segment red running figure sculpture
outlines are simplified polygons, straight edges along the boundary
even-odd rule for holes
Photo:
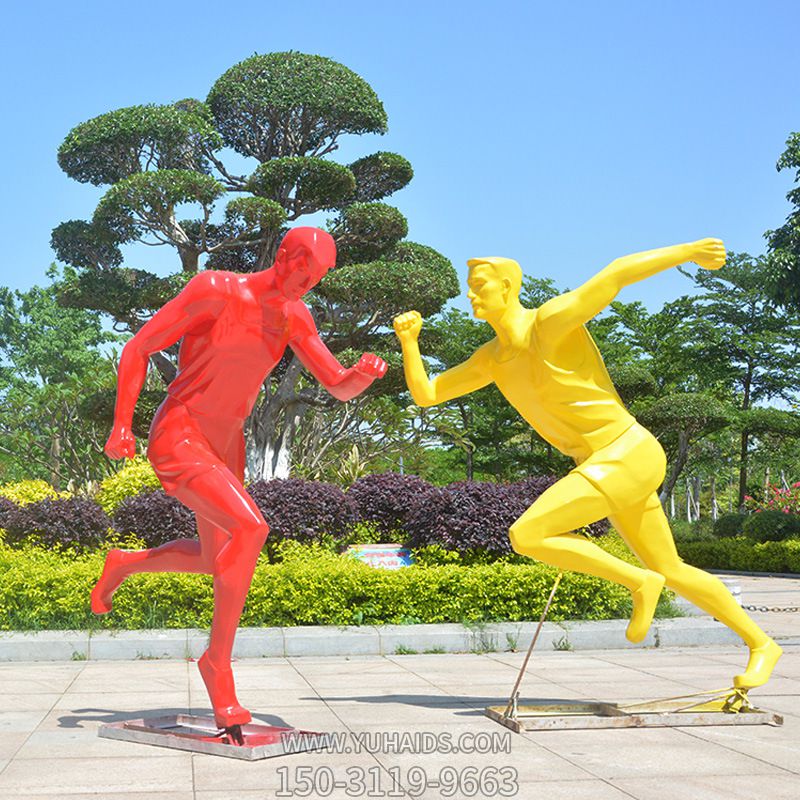
[[[209,647],[197,663],[212,703],[216,724],[227,729],[251,721],[251,713],[237,701],[230,661],[235,635],[256,563],[270,528],[244,487],[245,447],[242,427],[256,400],[262,384],[289,346],[307,368],[335,398],[345,401],[355,397],[386,372],[386,362],[373,354],[364,354],[354,368],[345,369],[322,342],[308,308],[301,299],[335,265],[336,249],[332,236],[316,228],[300,227],[290,230],[281,242],[274,264],[268,269],[251,275],[209,270],[196,275],[178,295],[159,310],[124,347],[119,366],[114,425],[104,451],[114,459],[135,456],[135,441],[131,431],[133,411],[146,376],[149,356],[181,340],[177,373],[151,424],[147,454],[164,488],[196,513],[199,540],[179,539],[156,548],[139,551],[111,550],[91,597],[92,610],[99,614],[110,612],[113,593],[129,575],[141,572],[183,572],[213,574],[214,608]]]

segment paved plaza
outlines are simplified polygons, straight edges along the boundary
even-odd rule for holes
[[[786,653],[768,686],[751,694],[757,706],[783,714],[785,725],[512,733],[483,715],[483,707],[506,701],[524,654],[518,652],[242,659],[235,664],[241,699],[263,722],[338,733],[337,752],[301,753],[270,760],[247,762],[97,738],[100,723],[174,712],[208,713],[207,698],[193,661],[179,660],[40,662],[0,664],[0,798],[169,798],[173,800],[220,800],[283,797],[490,797],[672,800],[712,798],[800,798],[800,614],[755,613],[781,639]],[[536,650],[522,689],[522,699],[649,700],[730,686],[733,675],[744,667],[746,650],[733,646],[585,651]],[[799,580],[742,578],[744,602],[787,606],[800,600]]]

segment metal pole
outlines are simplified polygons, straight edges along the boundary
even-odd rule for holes
[[[504,714],[507,718],[511,713],[512,709],[516,709],[519,688],[535,645],[559,584],[563,576],[563,572],[559,572],[555,580],[537,627],[513,688],[507,705]]]

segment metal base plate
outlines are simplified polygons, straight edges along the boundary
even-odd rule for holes
[[[686,702],[665,700],[626,706],[614,703],[596,702],[555,703],[551,701],[534,701],[530,704],[517,706],[516,713],[506,716],[507,705],[486,707],[485,715],[516,732],[540,730],[590,729],[641,727],[667,727],[770,724],[783,725],[783,719],[780,715],[751,707],[734,712],[724,711],[719,700],[686,707]]]
[[[219,729],[212,717],[202,717],[172,714],[158,717],[135,719],[105,724],[99,727],[98,735],[102,737],[247,760],[257,760],[325,748],[331,745],[331,734],[253,723],[240,726],[242,743],[237,743],[228,732]]]

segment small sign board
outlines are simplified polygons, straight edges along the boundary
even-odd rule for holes
[[[372,566],[387,569],[398,569],[413,564],[413,559],[410,550],[398,544],[361,544],[348,547],[346,554]]]

